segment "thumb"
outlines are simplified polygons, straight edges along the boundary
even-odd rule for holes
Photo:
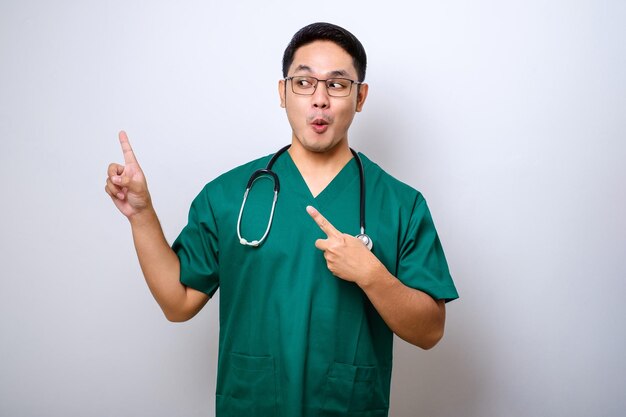
[[[116,175],[110,178],[114,184],[127,189],[132,192],[141,192],[145,187],[145,181],[138,180],[133,178],[133,177],[123,173],[120,175]]]
[[[328,246],[328,239],[317,239],[315,242],[315,247],[320,250],[325,252],[327,250]]]

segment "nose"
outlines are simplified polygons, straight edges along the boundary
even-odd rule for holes
[[[330,101],[328,93],[326,84],[323,82],[318,82],[315,90],[312,96],[312,103],[313,107],[325,109],[330,106]]]

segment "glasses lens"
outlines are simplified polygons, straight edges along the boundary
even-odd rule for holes
[[[326,82],[327,90],[329,95],[339,97],[348,96],[350,93],[352,84],[352,80],[340,78],[335,79],[328,79]]]
[[[292,89],[294,93],[298,94],[307,95],[312,95],[314,92],[318,80],[312,77],[300,76],[292,77],[291,81],[292,83]]]

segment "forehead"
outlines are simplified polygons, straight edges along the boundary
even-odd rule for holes
[[[339,72],[343,72],[352,77],[356,77],[356,70],[354,66],[352,57],[342,48],[335,43],[330,41],[315,41],[298,48],[295,53],[293,61],[289,69],[289,74],[304,72],[309,72],[313,75],[324,75]],[[303,71],[302,68],[308,68]]]

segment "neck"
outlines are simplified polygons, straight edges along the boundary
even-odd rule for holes
[[[348,145],[347,140],[342,141],[332,148],[323,152],[317,152],[306,149],[302,145],[297,139],[294,139],[291,147],[288,152],[314,197],[318,195],[334,178],[341,170],[353,157]]]

